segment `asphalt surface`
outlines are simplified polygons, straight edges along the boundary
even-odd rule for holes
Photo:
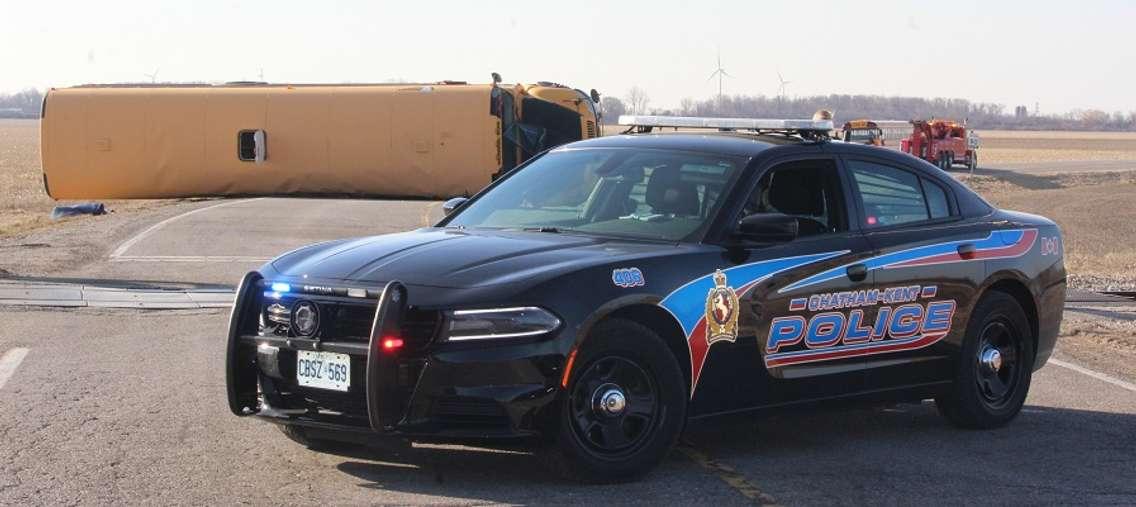
[[[1058,349],[1057,360],[1037,373],[1024,413],[1008,427],[993,431],[961,431],[946,425],[931,404],[778,412],[691,424],[683,447],[643,481],[625,485],[586,486],[563,482],[540,466],[538,457],[526,451],[419,445],[405,451],[316,453],[293,444],[268,423],[231,416],[224,397],[223,351],[227,313],[224,309],[166,310],[0,307],[0,419],[0,505],[62,503],[262,504],[547,503],[745,504],[761,501],[789,504],[1057,503],[1136,504],[1136,384],[1132,369],[1101,375],[1095,365]],[[0,267],[13,280],[185,287],[208,287],[230,283],[271,256],[313,241],[410,229],[435,221],[440,216],[438,202],[256,199],[180,203],[141,213],[86,219],[0,243]]]

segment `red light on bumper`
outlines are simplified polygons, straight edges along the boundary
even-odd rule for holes
[[[404,340],[400,338],[388,337],[383,339],[381,346],[382,345],[383,350],[390,351],[396,350],[402,348],[404,345]]]

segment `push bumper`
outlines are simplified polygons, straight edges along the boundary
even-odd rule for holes
[[[241,283],[230,322],[227,361],[227,379],[230,408],[238,416],[255,415],[270,422],[302,426],[357,437],[401,436],[422,440],[510,439],[536,437],[547,408],[558,394],[557,381],[564,358],[548,343],[495,347],[491,350],[429,348],[419,353],[386,350],[381,344],[388,338],[397,338],[408,300],[407,288],[395,281],[388,284],[380,296],[369,342],[333,342],[275,336],[262,336],[257,332],[259,275],[250,272]],[[351,356],[351,388],[345,393],[302,388],[295,384],[295,356],[301,350],[336,352]]]

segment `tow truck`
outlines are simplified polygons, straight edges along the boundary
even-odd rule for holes
[[[945,171],[959,163],[964,164],[972,173],[977,166],[978,160],[977,151],[980,145],[979,137],[963,123],[942,119],[912,121],[913,130],[909,138],[901,140],[901,150],[933,164]]]

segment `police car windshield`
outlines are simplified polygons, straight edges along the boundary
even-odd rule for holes
[[[725,195],[745,163],[742,158],[676,151],[616,148],[570,149],[553,151],[536,160],[477,199],[445,224],[452,227],[539,230],[673,241],[693,240],[699,238],[722,204]]]

